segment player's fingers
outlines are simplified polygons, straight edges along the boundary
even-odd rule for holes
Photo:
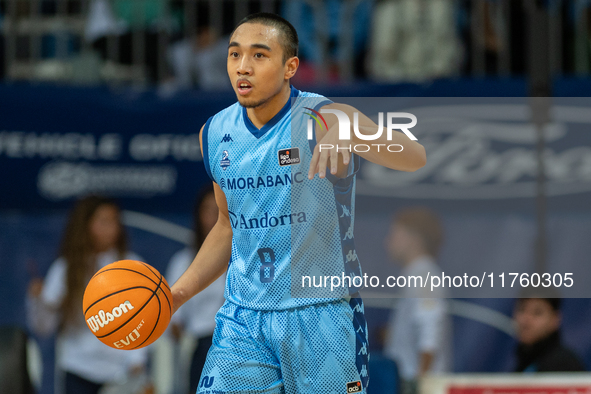
[[[341,149],[340,151],[343,157],[343,163],[346,165],[348,165],[350,161],[350,153],[348,149],[347,148],[349,147],[343,147],[342,151]]]
[[[328,164],[329,154],[330,149],[325,149],[320,151],[318,165],[318,173],[320,178],[324,178],[326,174],[326,169]]]
[[[308,175],[308,179],[313,179],[315,175],[318,171],[318,163],[320,154],[319,149],[319,145],[317,144],[313,151],[313,154],[310,163]]]
[[[338,144],[329,151],[330,157],[331,174],[336,174],[338,165]]]

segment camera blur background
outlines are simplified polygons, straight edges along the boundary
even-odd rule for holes
[[[425,110],[417,126],[419,141],[426,146],[429,165],[413,174],[398,174],[368,165],[359,172],[356,233],[359,258],[367,272],[401,271],[392,261],[390,225],[395,214],[408,206],[426,206],[439,217],[443,235],[441,250],[436,257],[439,267],[487,267],[488,272],[569,272],[587,265],[591,251],[591,150],[589,96],[591,89],[591,2],[584,0],[230,0],[0,0],[0,320],[1,332],[0,369],[13,385],[26,370],[37,393],[54,393],[60,375],[54,373],[55,338],[39,336],[27,325],[26,300],[31,280],[44,277],[57,256],[68,213],[78,199],[93,193],[115,198],[121,208],[121,220],[129,235],[129,247],[164,274],[174,254],[193,243],[193,206],[196,196],[210,181],[205,172],[199,148],[198,130],[212,115],[236,101],[225,68],[228,36],[245,15],[261,11],[281,14],[298,29],[301,65],[292,82],[298,89],[335,97],[396,97],[407,112]],[[498,373],[515,371],[518,364],[513,298],[450,299],[446,307],[451,320],[449,373]],[[377,356],[373,393],[399,392],[396,380],[380,380],[377,376],[396,376],[387,350],[397,306],[395,298],[366,298],[372,356]],[[563,299],[560,331],[563,343],[577,354],[587,370],[591,364],[591,302],[586,298]],[[147,370],[155,393],[176,393],[186,390],[168,364],[176,352],[172,335],[152,346]],[[430,126],[421,130],[420,122],[432,116]],[[532,96],[552,99],[528,100]]]

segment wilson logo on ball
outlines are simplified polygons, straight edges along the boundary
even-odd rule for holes
[[[82,305],[85,320],[92,333],[104,344],[116,349],[128,350],[137,349],[150,345],[165,331],[172,315],[172,295],[170,289],[164,277],[153,267],[140,261],[132,260],[120,260],[101,268],[91,279],[85,289]]]
[[[104,312],[104,310],[101,310],[95,315],[86,320],[89,327],[93,332],[97,332],[101,328],[107,325],[116,318],[121,316],[129,310],[134,309],[133,305],[129,301],[125,301],[125,302],[116,307],[113,308],[111,312]]]

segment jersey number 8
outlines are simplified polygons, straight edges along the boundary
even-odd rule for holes
[[[274,251],[270,248],[262,248],[257,251],[262,264],[260,268],[260,279],[261,283],[267,283],[271,282],[274,278],[274,274],[275,268],[274,269],[275,258]],[[267,255],[270,258],[267,261]],[[267,272],[267,268],[268,270],[268,275]]]

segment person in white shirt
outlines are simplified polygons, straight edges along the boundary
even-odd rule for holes
[[[179,342],[183,335],[188,336],[191,342],[197,341],[192,357],[189,375],[189,394],[195,394],[208,351],[211,346],[215,324],[215,315],[224,302],[225,275],[222,275],[208,287],[181,306],[171,319],[170,330],[174,339]],[[206,237],[218,219],[218,209],[214,196],[213,187],[207,186],[198,195],[193,215],[194,227],[194,237],[192,245],[179,251],[172,256],[165,275],[168,283],[175,283],[190,265]]]
[[[418,380],[423,374],[449,371],[451,364],[451,322],[447,312],[448,304],[443,293],[433,294],[420,287],[404,287],[393,317],[389,322],[386,342],[384,350],[385,355],[396,361],[399,367],[403,394],[416,393]],[[443,237],[443,231],[438,217],[431,211],[425,208],[408,208],[401,211],[396,215],[386,241],[389,254],[396,262],[402,265],[402,276],[420,276],[425,279],[429,271],[433,275],[440,274],[441,270],[435,262]],[[438,298],[432,298],[434,294]]]
[[[92,276],[101,268],[115,261],[123,259],[142,260],[139,256],[127,250],[126,235],[121,221],[119,208],[112,200],[95,196],[89,196],[79,201],[70,213],[62,239],[59,258],[52,264],[44,280],[37,278],[30,282],[27,303],[27,319],[33,331],[40,335],[51,335],[57,332],[57,367],[64,375],[63,387],[65,394],[97,394],[101,388],[107,384],[122,384],[142,375],[147,359],[147,348],[130,351],[123,351],[111,348],[99,341],[87,326],[82,311],[82,301],[85,288]],[[148,383],[141,379],[134,379],[134,387],[126,386],[131,394],[150,388]]]

